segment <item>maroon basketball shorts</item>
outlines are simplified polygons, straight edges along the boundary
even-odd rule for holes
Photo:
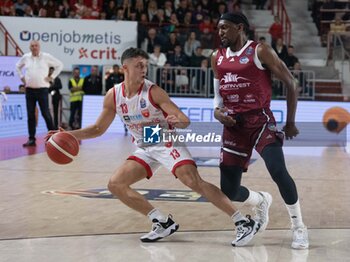
[[[253,112],[244,113],[235,117],[239,120],[235,126],[231,127],[224,127],[220,160],[220,165],[233,165],[242,167],[244,171],[247,171],[253,148],[260,154],[264,148],[264,147],[277,141],[283,144],[284,133],[277,130],[275,119],[270,109],[260,109]]]

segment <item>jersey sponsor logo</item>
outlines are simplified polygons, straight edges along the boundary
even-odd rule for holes
[[[153,144],[160,143],[161,133],[159,132],[163,129],[160,127],[159,128],[159,124],[155,126],[144,126],[143,129],[143,142],[149,144]]]
[[[234,95],[229,95],[227,96],[227,100],[230,102],[239,102],[239,95],[237,94],[232,94]]]
[[[255,99],[253,94],[246,94],[243,101],[245,103],[255,103],[256,101],[256,99]]]
[[[268,129],[271,131],[276,132],[277,130],[277,128],[275,124],[273,123],[269,123],[268,125]]]
[[[235,60],[233,56],[229,61],[230,62],[234,62]]]
[[[128,115],[124,115],[126,116],[123,116],[124,121],[128,122],[131,121],[130,117]]]
[[[130,115],[128,116],[131,121],[138,121],[143,119],[143,118],[141,114],[137,114],[139,115]]]
[[[248,47],[248,48],[245,53],[245,54],[249,56],[250,55],[254,53],[254,48],[250,47]]]
[[[242,64],[247,64],[249,62],[249,58],[245,56],[243,57],[241,57],[239,61],[241,65]]]
[[[239,77],[238,74],[233,74],[230,72],[229,72],[227,73],[222,77],[224,78],[221,78],[220,82],[224,82],[225,84],[227,83],[238,82],[240,79],[249,81],[250,80],[243,77]]]
[[[145,110],[141,110],[142,115],[146,118],[148,118],[150,115],[150,113],[148,109],[143,109]]]
[[[140,103],[140,107],[142,108],[146,108],[147,104],[146,105],[146,100],[143,98],[141,98]]]

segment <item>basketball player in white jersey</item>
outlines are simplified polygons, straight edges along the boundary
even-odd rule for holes
[[[195,163],[185,145],[174,142],[151,144],[145,143],[143,137],[143,126],[152,126],[154,134],[162,128],[167,129],[171,127],[180,128],[185,128],[191,123],[187,117],[170,99],[166,92],[161,88],[145,78],[147,73],[148,55],[143,50],[135,48],[128,48],[122,55],[121,61],[125,74],[125,81],[112,87],[105,96],[102,113],[94,124],[79,130],[69,131],[79,140],[93,138],[102,135],[118,114],[131,133],[138,148],[111,177],[108,186],[109,191],[126,205],[148,217],[153,224],[152,229],[149,233],[141,237],[142,242],[153,242],[170,235],[179,229],[179,225],[175,223],[170,215],[166,215],[156,208],[140,194],[129,186],[145,178],[150,179],[158,167],[162,165],[172,172],[174,176],[187,186],[204,197],[232,218],[235,223],[237,230],[236,239],[232,241],[232,246],[242,246],[247,244],[253,237],[261,226],[248,216],[244,217],[233,205],[229,199],[215,186],[201,179],[198,173]],[[48,137],[54,133],[49,131]]]

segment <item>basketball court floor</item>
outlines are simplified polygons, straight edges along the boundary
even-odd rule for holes
[[[180,227],[179,231],[173,235],[156,243],[141,243],[139,237],[150,230],[150,223],[148,219],[124,206],[120,201],[112,197],[106,187],[109,177],[134,149],[129,137],[118,134],[107,134],[100,138],[82,142],[79,155],[73,163],[63,166],[56,165],[49,160],[44,150],[43,136],[39,137],[37,147],[27,149],[20,146],[26,141],[25,137],[0,140],[0,262],[27,261],[163,261],[292,261],[296,262],[311,261],[350,261],[350,157],[341,145],[308,148],[296,147],[284,147],[285,155],[288,168],[298,187],[304,219],[309,229],[310,250],[292,250],[289,218],[276,186],[270,178],[263,162],[258,155],[254,155],[248,172],[243,179],[243,183],[255,190],[269,191],[275,197],[270,210],[270,222],[266,231],[257,235],[247,247],[232,247],[230,244],[234,237],[234,226],[230,218],[199,196],[186,188],[162,167],[152,179],[139,182],[134,186],[165,213],[171,213]],[[203,178],[219,186],[219,175],[218,162],[219,148],[190,148],[199,166],[199,171]],[[238,205],[244,213],[251,213],[250,207]]]

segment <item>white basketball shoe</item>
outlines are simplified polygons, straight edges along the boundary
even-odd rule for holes
[[[269,209],[272,203],[272,197],[269,193],[265,192],[258,192],[262,197],[263,198],[262,202],[255,206],[253,209],[255,213],[254,220],[258,222],[260,224],[260,228],[259,231],[261,232],[265,230],[268,224],[269,220]]]
[[[177,231],[179,227],[179,225],[174,222],[171,215],[169,215],[166,222],[161,222],[156,219],[153,219],[152,230],[148,233],[141,237],[140,240],[143,242],[154,242],[170,235]]]

